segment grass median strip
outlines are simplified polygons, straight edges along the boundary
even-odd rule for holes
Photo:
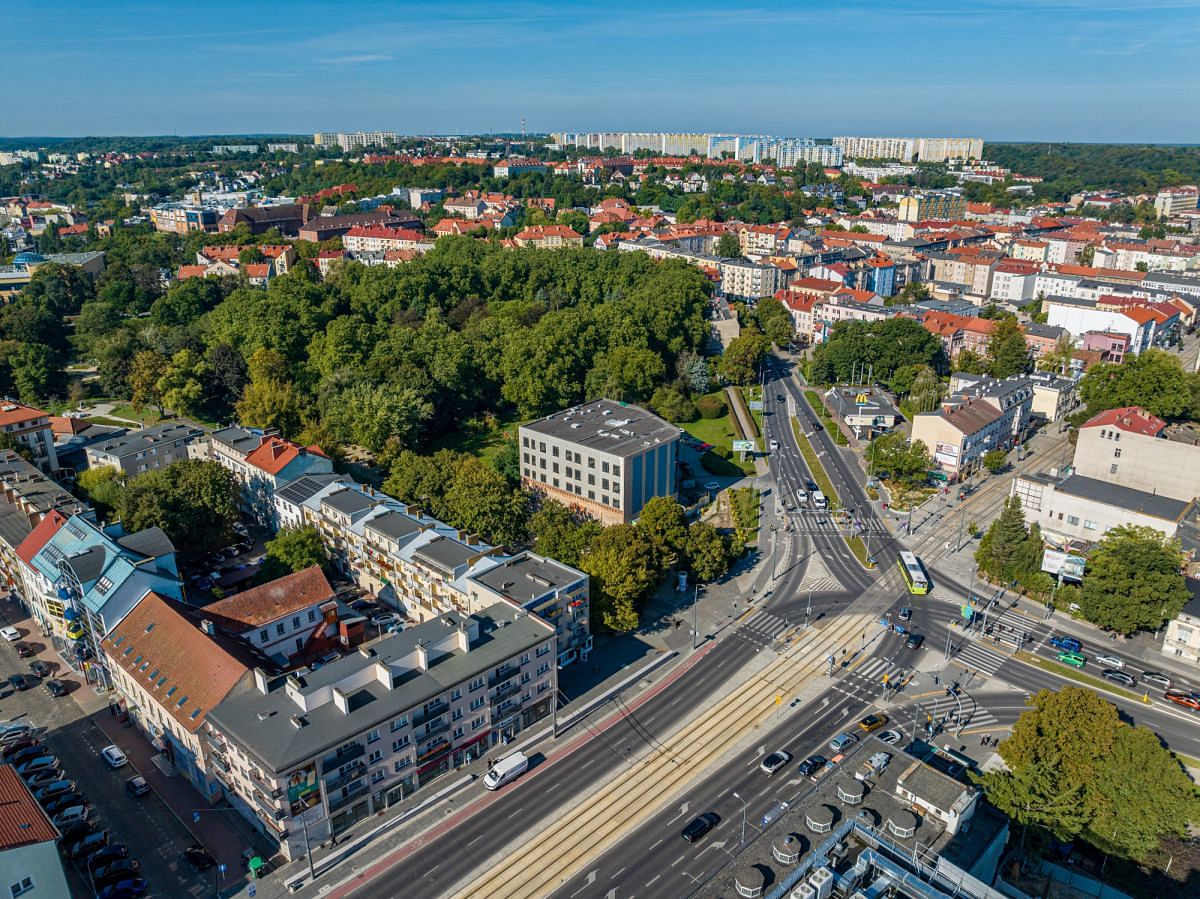
[[[810,389],[805,391],[805,395],[809,403],[820,418],[826,429],[832,436],[836,444],[840,446],[848,446],[848,441],[825,406],[819,393],[815,390]]]
[[[828,499],[831,512],[841,505],[840,499],[813,446],[801,429],[797,420],[793,416],[792,421],[793,431],[802,454],[815,482]],[[868,561],[867,549],[861,537],[842,533],[841,535],[856,557],[866,567],[874,569],[875,565]]]
[[[1113,685],[1109,682],[1103,679],[1090,676],[1073,667],[1047,659],[1042,658],[1020,650],[1014,654],[1016,658],[1063,677],[1066,677],[1093,688],[1115,694],[1133,701],[1145,703],[1143,696]]]

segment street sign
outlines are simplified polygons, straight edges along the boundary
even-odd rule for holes
[[[752,400],[748,402],[749,408],[753,411],[763,411],[763,405],[762,401],[756,400]]]
[[[756,442],[753,440],[734,440],[732,443],[732,450],[735,452],[756,452]]]
[[[247,890],[247,895],[253,899],[256,895],[256,884],[250,883]]]

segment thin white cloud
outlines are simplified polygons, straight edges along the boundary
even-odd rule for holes
[[[325,58],[320,60],[321,64],[334,65],[351,65],[389,61],[393,58],[389,55],[377,53],[365,53],[363,54],[351,54]]]

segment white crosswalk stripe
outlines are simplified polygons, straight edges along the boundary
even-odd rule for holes
[[[788,621],[772,613],[760,609],[742,622],[741,627],[752,630],[769,637],[776,638],[788,629],[790,625]]]
[[[967,642],[952,658],[965,668],[979,671],[987,675],[993,675],[1004,662],[1008,660],[1007,656],[993,651],[975,642]]]
[[[949,696],[945,696],[930,702],[922,702],[920,706],[922,716],[930,714],[935,720],[946,719],[952,723],[958,710],[958,705],[955,699]],[[964,703],[963,714],[969,716],[964,726],[974,729],[994,727],[999,725],[999,719],[993,714],[985,709],[977,708],[968,703]],[[926,720],[922,717],[918,723],[922,723]]]

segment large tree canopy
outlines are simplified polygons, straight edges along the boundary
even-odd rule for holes
[[[937,371],[944,371],[947,364],[941,341],[915,320],[907,318],[894,318],[881,321],[845,321],[835,325],[829,340],[816,348],[813,356],[812,379],[819,382],[849,381],[864,364],[871,369],[876,380],[887,382],[898,368],[909,365],[925,365]]]

